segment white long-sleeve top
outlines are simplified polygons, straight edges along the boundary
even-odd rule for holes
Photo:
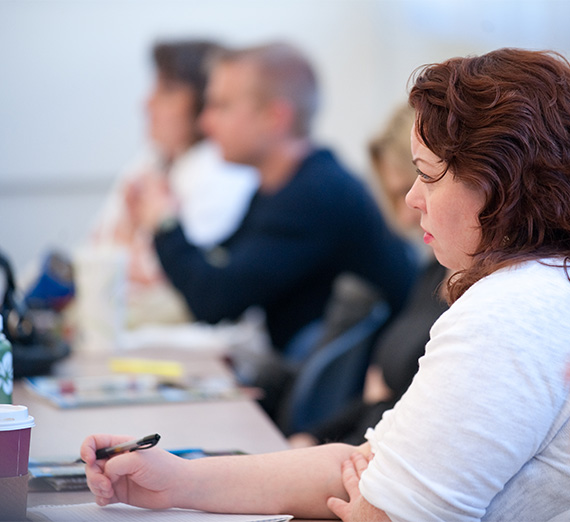
[[[547,521],[570,508],[570,282],[564,270],[529,261],[515,268],[500,270],[477,282],[434,324],[419,371],[410,388],[392,411],[387,412],[377,426],[366,433],[375,456],[360,481],[361,492],[369,502],[385,511],[393,522],[428,522],[507,521],[528,522]]]
[[[225,162],[222,158],[217,146],[208,140],[203,140],[190,148],[176,160],[170,169],[168,177],[170,187],[180,203],[180,221],[189,241],[199,247],[209,247],[220,243],[232,234],[240,224],[249,206],[250,201],[259,184],[258,174],[253,167]],[[100,214],[96,223],[95,232],[102,239],[111,236],[119,221],[126,213],[124,197],[125,186],[144,174],[161,171],[160,160],[151,150],[142,154],[127,168],[114,185]]]

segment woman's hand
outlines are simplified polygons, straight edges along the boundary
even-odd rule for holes
[[[129,216],[134,225],[145,230],[150,233],[154,232],[164,217],[169,216],[176,216],[178,209],[178,202],[175,197],[171,192],[166,178],[155,173],[149,173],[139,177],[129,188],[126,200],[126,204]]]
[[[184,460],[158,448],[127,453],[104,460],[95,460],[95,451],[99,448],[111,446],[134,439],[127,436],[95,435],[87,437],[81,447],[81,457],[86,463],[86,473],[89,488],[95,496],[96,503],[103,506],[111,503],[122,502],[141,507],[156,509],[173,507],[173,497],[175,493],[177,484],[181,483],[178,475],[182,469]]]
[[[328,508],[344,522],[391,522],[385,513],[367,502],[362,496],[359,489],[359,483],[361,475],[368,466],[369,460],[360,452],[354,452],[349,460],[345,461],[342,465],[342,478],[344,486],[349,496],[349,501],[347,502],[339,498],[332,497],[328,499],[327,504]]]

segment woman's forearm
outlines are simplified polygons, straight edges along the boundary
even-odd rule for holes
[[[305,518],[330,518],[334,516],[326,506],[327,499],[331,496],[348,498],[341,481],[341,464],[358,448],[343,444],[331,444],[323,446],[278,452],[273,454],[206,458],[186,462],[181,476],[177,478],[177,487],[172,499],[176,507],[193,508],[216,512],[253,513],[286,513]]]

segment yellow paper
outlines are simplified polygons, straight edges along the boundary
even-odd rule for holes
[[[111,371],[119,373],[140,373],[157,375],[167,377],[181,377],[184,372],[183,366],[178,362],[166,360],[143,359],[137,358],[113,358],[110,362]]]

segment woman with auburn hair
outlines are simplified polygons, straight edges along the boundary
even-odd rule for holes
[[[450,286],[450,297],[452,302],[476,281],[500,268],[529,260],[565,256],[570,252],[570,148],[568,144],[570,113],[568,62],[559,54],[544,52],[526,52],[515,49],[504,49],[476,59],[454,59],[419,76],[409,99],[419,115],[417,129],[419,138],[443,163],[453,177],[483,194],[485,203],[480,213],[481,240],[473,255],[469,268],[459,273]]]
[[[327,518],[334,513],[346,522],[377,521],[567,521],[570,511],[570,323],[567,312],[570,307],[570,64],[557,53],[502,49],[479,57],[457,58],[425,67],[416,75],[409,99],[417,115],[411,135],[412,155],[419,175],[407,196],[408,205],[419,210],[425,240],[441,263],[455,272],[448,285],[451,308],[436,321],[415,379],[401,399],[366,435],[368,442],[359,447],[333,444],[272,454],[184,461],[157,449],[96,462],[94,449],[126,440],[108,435],[89,437],[82,446],[89,484],[100,504],[122,501],[146,507],[173,506],[232,512],[290,512],[300,517]]]

